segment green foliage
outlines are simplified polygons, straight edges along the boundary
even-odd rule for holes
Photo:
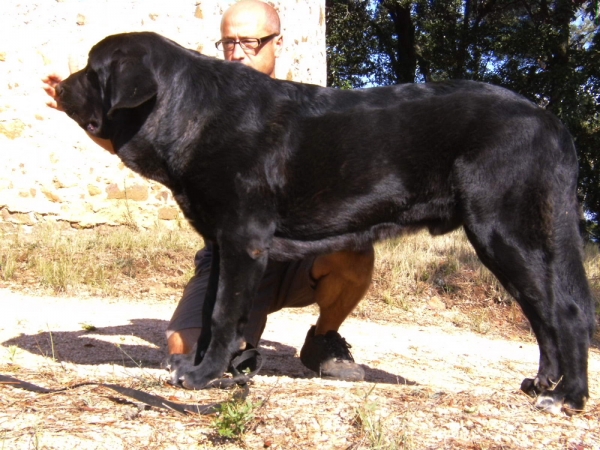
[[[328,72],[328,85],[344,89],[361,87],[367,82],[366,77],[376,69],[373,59],[373,48],[375,44],[369,24],[370,20],[370,14],[368,10],[368,2],[339,2],[335,1],[328,7],[327,22],[327,50]]]
[[[255,412],[262,404],[262,402],[254,403],[247,399],[243,401],[234,400],[222,403],[215,419],[213,425],[220,436],[231,439],[238,439],[246,432],[249,425],[255,418]]]
[[[557,115],[569,129],[577,146],[580,163],[579,194],[592,227],[597,229],[600,219],[600,22],[598,0],[533,0],[525,2],[504,0],[327,0],[327,31],[328,85],[342,88],[354,88],[369,85],[385,85],[409,82],[424,82],[448,79],[474,79],[504,86],[516,91]]]

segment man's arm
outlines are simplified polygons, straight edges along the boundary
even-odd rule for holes
[[[56,99],[56,92],[55,87],[63,80],[60,76],[56,74],[51,74],[42,80],[44,84],[43,90],[52,98],[46,104],[50,107],[57,110],[62,111],[62,110],[58,105]],[[91,140],[95,142],[98,145],[111,153],[115,153],[114,149],[110,140],[104,139],[99,138],[87,133]]]

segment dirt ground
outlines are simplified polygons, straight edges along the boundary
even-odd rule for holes
[[[284,311],[271,315],[260,345],[267,361],[251,387],[249,399],[254,404],[255,419],[241,440],[224,440],[215,432],[214,416],[184,415],[163,409],[146,408],[110,390],[92,385],[53,394],[42,394],[19,390],[9,384],[0,384],[0,449],[57,449],[218,448],[341,449],[345,448],[478,449],[542,448],[547,449],[600,449],[600,350],[596,347],[591,350],[589,367],[591,395],[586,412],[575,417],[557,416],[534,410],[531,399],[518,391],[522,378],[535,376],[539,350],[532,339],[508,340],[458,329],[451,323],[430,326],[377,322],[350,317],[339,332],[351,343],[355,360],[365,366],[366,381],[357,383],[328,381],[317,378],[299,362],[298,354],[308,328],[316,319],[313,309],[293,311]],[[231,392],[215,390],[189,392],[165,384],[166,372],[159,367],[165,353],[164,331],[176,300],[144,300],[44,297],[19,293],[0,288],[0,373],[50,388],[60,388],[87,381],[116,383],[175,400],[203,404],[230,399]]]

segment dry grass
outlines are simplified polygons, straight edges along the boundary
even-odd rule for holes
[[[93,230],[73,230],[50,224],[33,227],[26,233],[22,231],[5,231],[0,237],[2,243],[0,250],[1,279],[12,287],[47,293],[76,294],[87,293],[103,296],[116,296],[126,292],[134,297],[150,292],[156,295],[171,295],[181,291],[193,273],[193,255],[202,244],[202,240],[186,225],[174,231],[158,227],[152,230],[138,230],[126,227],[112,228],[100,228]]]
[[[354,315],[371,319],[432,325],[438,324],[440,319],[481,334],[493,334],[508,338],[518,336],[523,339],[530,340],[534,339],[529,326],[518,305],[483,264],[479,260],[463,232],[457,231],[440,237],[431,237],[425,232],[404,236],[396,240],[381,243],[376,246],[376,265],[371,288],[367,295],[367,300],[360,303]],[[585,248],[585,265],[596,302],[596,310],[600,315],[600,252],[597,245],[587,244]],[[423,314],[424,310],[434,311],[434,314]]]
[[[11,230],[0,235],[0,285],[33,293],[119,297],[125,292],[130,299],[177,297],[193,273],[193,256],[202,244],[201,238],[186,224],[182,224],[175,230],[160,228],[142,230],[135,227],[103,228],[92,230],[77,230],[47,224],[30,229],[27,233]],[[435,325],[441,320],[481,334],[492,334],[508,338],[516,336],[526,340],[535,339],[520,309],[495,278],[480,262],[462,230],[435,238],[423,232],[381,243],[376,246],[376,264],[372,285],[365,299],[354,312],[353,316],[378,320]],[[588,244],[585,249],[585,266],[600,315],[600,252],[597,245]],[[423,314],[424,309],[433,310],[435,314]]]

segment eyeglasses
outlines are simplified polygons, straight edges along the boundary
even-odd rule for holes
[[[254,50],[254,51],[274,38],[279,35],[276,33],[260,38],[243,38],[238,41],[231,39],[224,39],[220,40],[215,43],[216,48],[225,52],[230,52],[234,50],[236,44],[238,44],[242,50]]]

